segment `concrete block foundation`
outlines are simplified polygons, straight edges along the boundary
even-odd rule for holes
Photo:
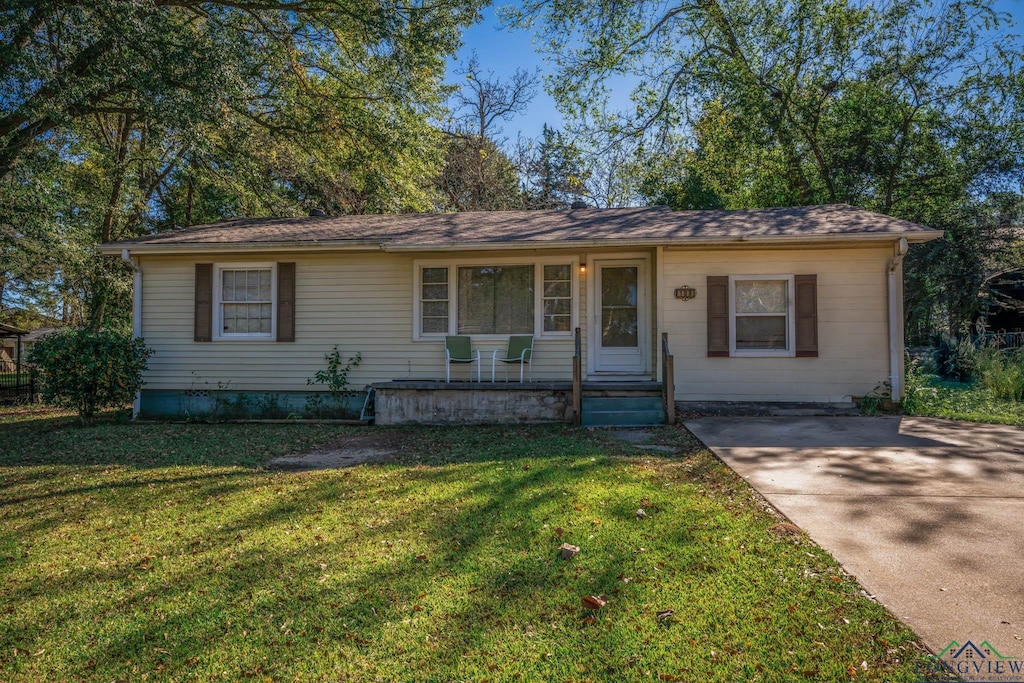
[[[382,425],[420,424],[447,425],[562,423],[572,422],[572,397],[571,384],[562,382],[498,383],[397,381],[374,385],[375,397],[375,424]]]

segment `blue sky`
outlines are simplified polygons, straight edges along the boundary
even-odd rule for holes
[[[464,33],[459,58],[466,61],[475,50],[483,72],[491,71],[499,78],[506,79],[519,68],[530,70],[540,67],[546,73],[544,59],[533,49],[531,32],[519,30],[511,31],[500,29],[495,5],[483,10],[483,19]],[[525,114],[517,116],[508,122],[503,122],[503,136],[514,142],[519,131],[526,137],[539,137],[544,124],[557,128],[561,127],[562,119],[556,108],[553,99],[541,88]],[[459,82],[449,68],[450,82]]]
[[[459,58],[465,61],[475,50],[483,72],[491,71],[499,78],[508,78],[519,68],[532,69],[540,67],[543,73],[551,73],[541,55],[537,54],[532,43],[532,32],[519,30],[510,31],[499,28],[496,8],[504,3],[499,3],[483,10],[483,19],[464,33]],[[526,137],[539,137],[544,123],[556,128],[562,127],[563,120],[556,108],[553,100],[542,88],[531,104],[527,112],[503,123],[502,136],[513,142],[519,133]],[[1012,14],[1017,25],[1012,28],[1016,34],[1024,30],[1024,0],[998,0],[994,3],[995,9]],[[614,93],[624,105],[627,101],[628,91]],[[450,82],[459,82],[449,68]]]

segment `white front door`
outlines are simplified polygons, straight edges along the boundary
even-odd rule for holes
[[[593,354],[592,372],[625,375],[648,375],[649,369],[647,358],[649,354],[648,319],[649,314],[647,276],[647,262],[643,259],[594,260],[593,319],[594,326],[591,335]]]

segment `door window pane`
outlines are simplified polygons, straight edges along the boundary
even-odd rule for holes
[[[457,276],[458,298],[458,334],[532,334],[534,330],[534,266],[514,266],[459,267]]]
[[[638,347],[638,342],[638,267],[601,267],[601,329],[603,347]]]

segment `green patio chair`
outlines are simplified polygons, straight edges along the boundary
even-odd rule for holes
[[[516,363],[520,365],[520,380],[522,384],[526,366],[529,366],[529,378],[532,382],[532,358],[534,339],[534,335],[510,335],[504,357],[499,357],[502,349],[496,349],[492,356],[492,372],[491,381],[495,382],[495,375],[496,363],[500,361],[505,364],[505,380],[508,381],[508,365]]]
[[[451,382],[451,364],[455,363],[462,364],[475,362],[477,366],[477,382],[481,382],[481,363],[479,350],[473,350],[470,336],[462,335],[451,335],[445,337],[446,379],[447,384]],[[470,380],[472,377],[472,367],[470,367]]]

